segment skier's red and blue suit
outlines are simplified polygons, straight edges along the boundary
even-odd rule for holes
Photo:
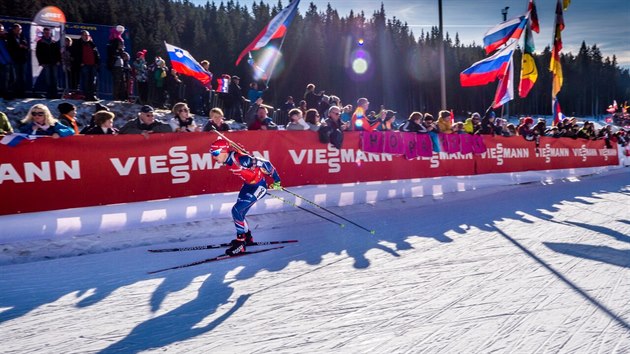
[[[280,178],[276,170],[269,161],[232,151],[229,154],[225,162],[226,167],[234,174],[240,177],[244,183],[238,195],[237,201],[232,210],[232,214],[236,229],[237,234],[241,234],[246,233],[249,229],[245,216],[254,203],[263,198],[266,194],[268,187],[265,176],[271,176],[275,182],[280,182]]]

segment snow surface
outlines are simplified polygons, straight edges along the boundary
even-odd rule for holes
[[[299,210],[251,216],[250,220],[256,240],[300,239],[280,250],[150,275],[146,272],[218,255],[220,250],[152,254],[147,248],[188,246],[229,241],[232,235],[230,219],[217,219],[80,237],[59,242],[52,241],[33,258],[28,244],[4,244],[0,249],[18,263],[0,265],[0,333],[2,353],[130,353],[164,351],[184,353],[630,353],[630,176],[626,168],[594,176],[428,197],[395,199],[369,204],[330,208],[335,212],[376,231],[375,235],[350,225],[343,228]],[[145,242],[143,246],[127,240],[132,236]],[[153,244],[159,238],[164,244]]]

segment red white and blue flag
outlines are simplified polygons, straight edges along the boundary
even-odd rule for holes
[[[553,126],[557,126],[562,120],[566,118],[566,117],[562,112],[557,96],[553,101],[553,120],[552,124]]]
[[[245,55],[249,52],[260,49],[266,45],[267,45],[270,40],[281,38],[285,35],[288,28],[297,11],[297,8],[300,0],[293,0],[289,5],[277,14],[248,46],[242,51],[238,57],[235,65],[238,65]]]
[[[183,49],[164,42],[170,59],[172,68],[176,70],[179,73],[184,75],[193,77],[202,83],[207,87],[210,87],[212,79],[212,73],[207,71],[191,56],[189,52]]]
[[[486,58],[475,63],[470,67],[460,73],[460,82],[463,87],[485,85],[494,81],[506,74],[517,42],[515,39],[508,45],[503,48],[490,57]]]
[[[495,96],[493,104],[493,108],[497,108],[508,102],[514,98],[513,70],[513,62],[512,58],[510,58],[507,71],[503,76],[499,76],[500,79]]]
[[[230,81],[231,79],[229,75],[222,75],[222,77],[218,78],[217,81],[217,91],[221,93],[228,93]]]
[[[501,23],[487,31],[483,39],[484,47],[487,54],[492,52],[512,39],[517,40],[520,38],[528,21],[527,16],[523,15]]]
[[[11,147],[15,147],[16,146],[21,142],[25,140],[34,140],[38,138],[39,137],[48,137],[46,136],[42,136],[32,135],[21,133],[13,133],[3,137],[0,141],[0,144],[6,145]]]

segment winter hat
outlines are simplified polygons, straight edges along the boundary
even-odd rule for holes
[[[140,110],[143,113],[147,113],[154,112],[154,110],[152,106],[148,105],[143,105]]]
[[[147,50],[145,49],[142,50],[137,52],[136,55],[138,57],[142,57],[144,58],[146,54]]]
[[[385,120],[388,120],[394,117],[395,117],[395,116],[397,112],[390,110],[388,110],[386,111]]]
[[[116,27],[116,31],[122,34],[125,30],[125,27],[121,25],[117,25]]]
[[[66,114],[70,112],[75,109],[75,106],[70,103],[64,102],[62,103],[60,103],[57,107],[60,113],[62,114]]]
[[[110,111],[108,107],[105,106],[100,103],[96,103],[95,106],[95,112],[104,111]]]

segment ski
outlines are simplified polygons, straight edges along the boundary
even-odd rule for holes
[[[201,250],[210,249],[230,247],[230,243],[222,243],[218,244],[213,244],[207,245],[175,248],[149,249],[148,252],[158,253],[167,252],[191,251],[196,250]],[[254,246],[261,246],[282,244],[299,242],[296,240],[283,240],[281,241],[270,241],[254,242],[253,244],[247,245],[247,247]]]
[[[189,267],[202,264],[234,258],[259,253],[261,253],[273,250],[284,248],[284,246],[279,246],[260,250],[250,251],[246,251],[233,256],[226,255],[222,255],[190,263],[172,267],[157,270],[148,272],[148,274],[153,274],[169,270],[173,270],[178,269]]]

